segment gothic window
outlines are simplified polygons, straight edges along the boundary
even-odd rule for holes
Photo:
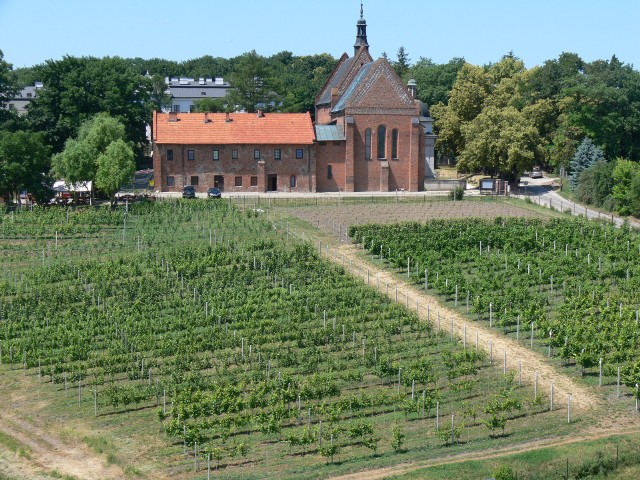
[[[365,159],[370,161],[371,157],[371,130],[372,129],[368,128],[365,131]]]
[[[392,132],[392,159],[398,159],[398,138],[399,134],[398,129],[393,129]]]
[[[377,159],[386,159],[386,128],[384,125],[380,125],[377,132],[378,134],[378,144]]]

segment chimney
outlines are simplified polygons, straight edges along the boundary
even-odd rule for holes
[[[407,86],[409,94],[415,99],[417,98],[417,84],[415,80],[416,79],[410,79],[408,82]]]
[[[226,111],[225,122],[231,122],[230,115],[230,114],[231,113],[227,112]]]
[[[260,118],[264,118],[264,110],[262,108],[258,108],[260,109],[257,109],[257,117]]]
[[[333,87],[335,88],[331,88],[331,104],[334,105],[335,103],[339,92],[337,88]]]
[[[208,114],[206,111],[204,114],[204,118],[203,123],[211,123],[211,119],[209,119]]]
[[[177,122],[178,120],[177,116],[177,112],[171,111],[168,114],[168,121],[171,122]]]

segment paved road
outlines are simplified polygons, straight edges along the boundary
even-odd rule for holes
[[[599,211],[576,202],[568,200],[557,193],[548,186],[544,185],[532,185],[527,187],[526,194],[518,195],[512,195],[512,197],[524,199],[529,197],[534,203],[563,212],[570,211],[573,215],[586,216],[590,219],[599,219],[611,221],[620,227],[624,224],[625,218],[608,213]],[[634,220],[628,219],[630,225],[636,228],[640,228],[640,222]]]

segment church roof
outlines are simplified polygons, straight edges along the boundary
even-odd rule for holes
[[[342,96],[335,106],[332,110],[332,113],[338,112],[344,109],[348,100],[351,96],[356,90],[361,83],[366,77],[373,63],[370,63],[363,65],[358,73],[347,88]]]
[[[319,105],[324,104],[329,104],[331,100],[331,92],[332,88],[338,88],[346,74],[349,71],[354,58],[347,57],[344,61],[339,64],[334,72],[333,71],[327,86],[324,90],[321,96],[316,103]]]
[[[153,129],[155,142],[161,144],[201,145],[206,144],[217,145],[230,144],[250,144],[254,145],[263,144],[302,145],[314,144],[315,135],[310,113],[264,113],[262,117],[254,113],[232,113],[228,114],[222,113],[186,113],[182,114],[154,112],[154,122]]]

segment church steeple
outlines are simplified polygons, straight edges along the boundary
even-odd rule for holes
[[[367,48],[368,50],[369,45],[367,41],[366,27],[367,27],[366,21],[363,17],[363,2],[361,1],[360,19],[357,22],[357,32],[356,41],[354,47],[354,54],[356,54],[360,48]]]

